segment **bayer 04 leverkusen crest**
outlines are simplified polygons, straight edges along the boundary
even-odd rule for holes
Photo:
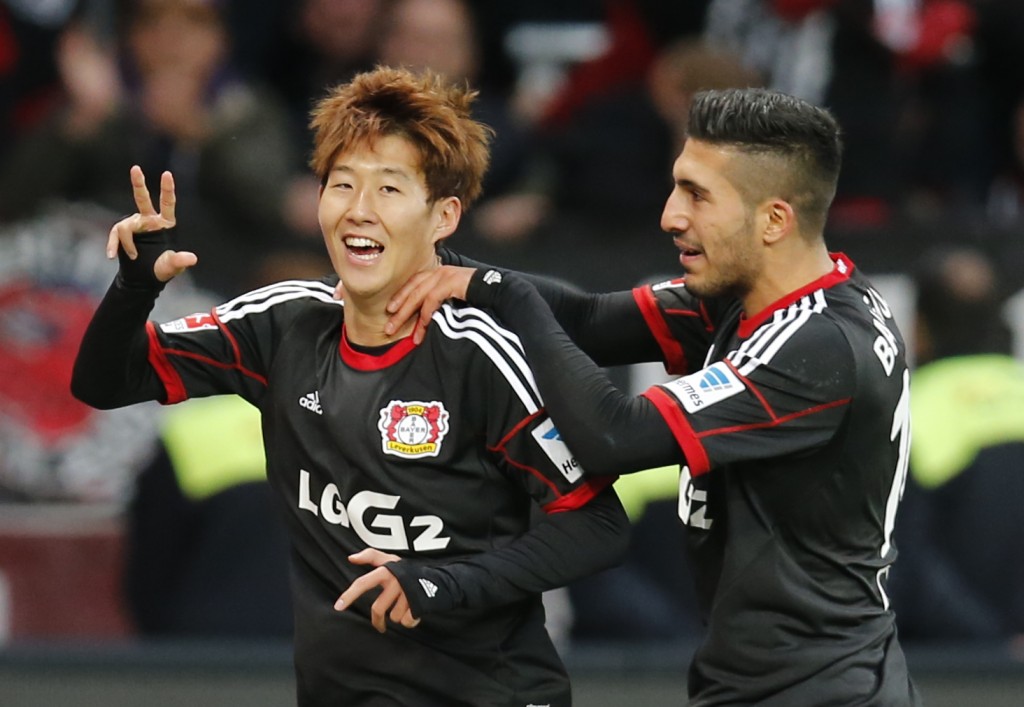
[[[382,448],[384,453],[410,459],[438,456],[443,440],[449,429],[448,424],[449,413],[445,409],[443,403],[436,401],[429,402],[392,400],[380,412],[378,427],[382,436]]]

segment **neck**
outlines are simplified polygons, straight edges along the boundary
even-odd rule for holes
[[[831,272],[836,267],[823,243],[819,246],[794,255],[790,253],[779,259],[767,258],[763,272],[755,288],[742,298],[744,310],[748,317],[753,317],[770,305],[789,294],[806,286]]]
[[[384,327],[390,316],[386,309],[386,300],[376,303],[361,301],[357,298],[346,298],[345,307],[345,321],[346,335],[350,343],[362,346],[381,346],[393,343],[407,337],[412,333],[415,320],[409,320],[400,329],[390,336],[385,334]]]

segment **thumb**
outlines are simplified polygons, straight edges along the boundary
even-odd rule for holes
[[[333,295],[333,299],[341,301],[344,301],[345,297],[345,290],[342,281],[339,281],[335,288]]]
[[[196,264],[198,260],[197,256],[193,253],[188,251],[176,251],[166,250],[159,256],[154,265],[154,275],[162,282],[166,282],[170,280]]]

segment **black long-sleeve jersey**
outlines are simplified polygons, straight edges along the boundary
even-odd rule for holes
[[[687,529],[689,555],[708,632],[690,667],[690,705],[909,705],[919,699],[909,677],[884,588],[895,555],[892,531],[906,476],[909,439],[909,377],[902,340],[885,301],[845,256],[835,255],[833,271],[748,319],[736,300],[697,300],[682,279],[593,298],[541,283],[545,300],[529,281],[514,273],[476,273],[467,299],[493,308],[521,337],[554,420],[588,473],[627,472],[670,463],[682,463],[678,514]],[[619,392],[560,328],[545,299],[578,338],[587,337],[602,353],[620,343],[618,358],[639,360],[655,341],[668,370],[683,376],[634,398]],[[636,321],[645,321],[648,330],[634,341],[618,336],[625,329],[636,334]]]
[[[588,480],[547,416],[517,339],[481,310],[466,306],[444,306],[424,343],[417,347],[408,339],[384,350],[354,348],[344,336],[344,307],[332,299],[333,282],[289,281],[252,291],[211,310],[158,325],[145,320],[158,289],[118,279],[102,302],[83,340],[72,384],[77,396],[98,406],[115,406],[153,397],[167,403],[221,393],[236,393],[261,409],[268,476],[289,528],[292,543],[296,671],[300,705],[569,705],[568,678],[545,630],[540,592],[618,562],[625,550],[629,524],[607,479]],[[347,556],[370,546],[404,558],[392,566],[422,623],[414,630],[391,625],[383,635],[373,630],[368,617],[373,596],[365,596],[345,612],[334,612],[333,602],[366,568],[348,563]],[[544,510],[544,521],[531,525],[531,511]]]

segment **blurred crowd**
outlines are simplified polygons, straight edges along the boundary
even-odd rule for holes
[[[763,84],[832,108],[844,130],[844,165],[830,231],[941,232],[947,241],[980,224],[1019,233],[1024,227],[1024,3],[1019,0],[518,0],[52,0],[0,0],[0,501],[111,502],[126,509],[133,533],[126,587],[141,629],[195,631],[223,613],[212,597],[205,615],[198,598],[217,572],[235,572],[218,586],[243,587],[259,575],[278,599],[286,590],[247,544],[216,550],[225,517],[261,531],[269,552],[285,563],[283,536],[264,527],[264,491],[238,491],[260,481],[261,461],[231,448],[183,460],[175,435],[192,425],[145,406],[114,412],[87,411],[66,392],[76,340],[116,267],[101,257],[107,228],[132,205],[127,170],[137,163],[154,183],[164,169],[174,171],[178,197],[178,246],[197,252],[201,264],[160,303],[186,313],[277,279],[327,274],[315,209],[319,185],[308,170],[308,109],[329,87],[379,63],[434,69],[478,88],[477,116],[497,131],[483,199],[468,213],[452,246],[482,259],[548,271],[584,286],[625,287],[675,270],[670,242],[658,238],[658,224],[691,95],[702,89]],[[926,462],[913,487],[907,534],[929,549],[907,563],[918,575],[900,580],[911,638],[1024,636],[1024,576],[994,599],[984,590],[995,569],[975,567],[982,555],[958,547],[979,532],[965,521],[955,558],[936,545],[926,525],[967,497],[963,490],[923,503],[972,466],[974,453],[936,477]],[[698,631],[686,573],[671,575],[659,556],[676,552],[682,536],[674,520],[672,469],[624,491],[638,527],[630,565],[572,589],[577,631],[582,637],[668,639]],[[944,624],[912,610],[921,585],[933,588],[935,611],[954,596],[975,601]],[[982,518],[1002,513],[1002,532],[1023,536],[1019,513],[986,505],[998,481],[971,495]],[[987,339],[960,355],[998,354],[1008,381],[1024,377],[1006,340]],[[202,429],[254,430],[234,405],[204,412]],[[965,322],[996,316],[1010,292],[992,286]],[[999,439],[972,440],[973,450],[1024,441],[1020,409]],[[178,615],[161,578],[172,572],[192,578]],[[938,307],[930,326],[979,343],[964,322],[940,321],[950,310]],[[1020,457],[995,455],[986,466],[1024,481]],[[194,485],[203,460],[215,458],[220,483]],[[1015,544],[1004,540],[1003,567],[1024,567]],[[287,631],[287,619],[270,613],[273,632]],[[242,555],[249,564],[228,569],[225,558]],[[187,526],[191,529],[176,539],[165,528]],[[618,615],[608,607],[632,605],[634,613]]]

